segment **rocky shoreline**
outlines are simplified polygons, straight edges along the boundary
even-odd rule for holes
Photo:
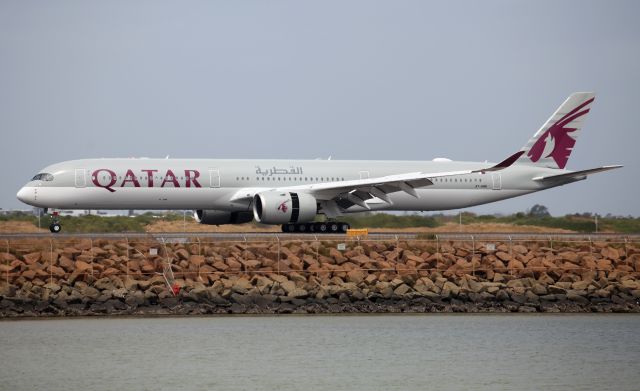
[[[162,243],[151,241],[136,243],[120,240],[84,240],[66,242],[34,241],[17,243],[0,254],[0,318],[32,317],[130,315],[274,314],[472,312],[640,312],[640,249],[637,243],[555,243],[552,248],[547,242],[496,242],[478,243],[467,241],[352,241],[228,242]]]

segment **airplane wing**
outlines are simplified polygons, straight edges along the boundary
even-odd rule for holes
[[[534,177],[533,181],[544,182],[571,180],[571,179],[578,180],[585,179],[588,175],[611,170],[623,167],[622,165],[610,165],[597,168],[590,169],[584,170],[561,174],[548,176]]]
[[[414,189],[433,185],[432,178],[466,175],[474,173],[496,171],[511,166],[524,152],[519,151],[501,162],[493,166],[474,170],[469,170],[429,173],[417,172],[354,180],[327,182],[275,188],[273,190],[304,192],[312,195],[322,204],[323,208],[328,215],[339,215],[340,209],[345,209],[356,204],[369,210],[369,207],[365,201],[376,197],[383,202],[391,204],[392,202],[388,194],[401,191],[419,199],[418,193]],[[256,188],[239,190],[231,201],[238,201],[248,198],[256,193]],[[262,187],[259,191],[265,191]]]
[[[331,201],[338,197],[368,209],[365,199],[377,198],[387,203],[392,204],[388,194],[400,191],[405,192],[419,199],[418,193],[414,189],[433,185],[433,178],[465,175],[475,173],[501,170],[512,165],[524,152],[519,151],[496,165],[490,167],[473,170],[427,173],[418,172],[347,181],[331,182],[298,186],[292,188],[296,190],[302,190],[312,194],[319,200]]]

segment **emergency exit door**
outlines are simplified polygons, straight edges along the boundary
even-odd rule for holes
[[[492,173],[491,177],[492,179],[492,189],[495,190],[501,190],[501,174],[499,173]]]

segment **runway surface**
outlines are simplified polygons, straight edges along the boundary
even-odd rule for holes
[[[431,240],[486,240],[490,239],[499,240],[551,240],[555,241],[570,240],[590,241],[609,240],[636,242],[640,240],[640,233],[634,234],[602,233],[536,233],[516,232],[512,233],[470,232],[461,233],[457,232],[432,233],[416,232],[372,232],[367,235],[356,237],[344,234],[292,233],[257,232],[185,232],[145,233],[132,232],[128,233],[61,233],[57,234],[47,233],[0,233],[0,240],[25,239],[135,239],[175,240],[180,239],[203,239],[227,241],[286,240],[313,240],[408,240],[412,239]]]

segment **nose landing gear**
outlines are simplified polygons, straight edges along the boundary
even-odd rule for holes
[[[51,222],[49,226],[50,231],[53,233],[58,233],[60,232],[62,228],[59,219],[59,212],[52,212],[51,215]]]

